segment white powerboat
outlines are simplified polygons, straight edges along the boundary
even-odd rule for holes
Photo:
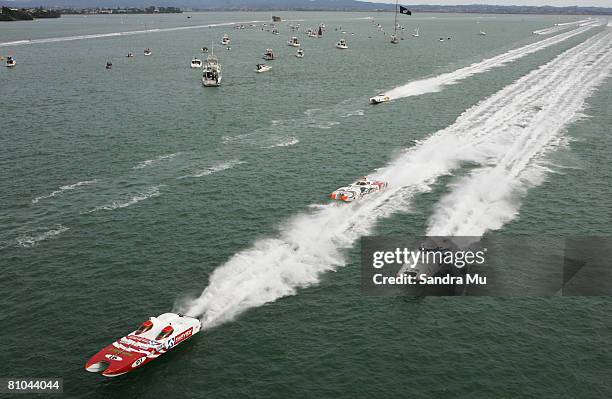
[[[317,36],[317,34],[313,29],[309,28],[306,32],[306,33],[308,37],[316,38]]]
[[[274,53],[272,49],[268,48],[265,52],[263,56],[263,59],[266,60],[273,60],[276,58]]]
[[[479,35],[484,36],[486,36],[486,32],[485,32],[481,30],[479,33]]]
[[[345,39],[341,39],[339,40],[341,41],[337,42],[336,47],[339,49],[348,49],[348,47],[347,43]]]
[[[345,187],[342,187],[334,191],[330,196],[331,199],[347,202],[351,202],[362,198],[368,195],[382,191],[388,186],[388,182],[378,181],[371,181],[366,177],[364,177]]]
[[[134,56],[135,55],[131,52],[128,52],[126,56],[128,58],[133,58]]]
[[[377,104],[390,101],[390,97],[385,94],[380,94],[370,98],[369,101],[372,104]]]
[[[272,67],[264,64],[257,64],[256,67],[256,71],[257,73],[261,73],[269,71],[273,68]]]
[[[226,34],[224,34],[222,38],[221,43],[223,45],[229,45],[230,43],[230,39],[228,35]]]
[[[150,48],[146,48],[144,51],[144,55],[147,56],[151,56],[152,54],[152,52]]]
[[[8,56],[6,62],[6,67],[11,68],[16,66],[16,61],[12,56]]]
[[[297,37],[293,37],[287,42],[288,46],[296,47],[300,47],[300,45],[299,41]]]
[[[398,44],[399,42],[399,40],[396,34],[392,34],[394,35],[391,35],[390,43],[394,44]]]
[[[222,78],[222,74],[221,67],[218,60],[213,51],[213,53],[207,57],[206,62],[203,67],[202,84],[206,87],[215,87],[220,86]]]
[[[193,68],[201,68],[202,66],[202,60],[199,59],[195,57],[191,60],[190,67]]]
[[[300,48],[299,50],[298,48],[296,55],[294,55],[298,58],[303,58],[304,56],[304,50]]]

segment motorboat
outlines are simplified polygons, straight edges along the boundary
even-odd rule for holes
[[[413,33],[412,35],[413,37],[417,37],[421,36],[419,34],[419,28],[417,27]]]
[[[394,35],[391,35],[390,43],[394,44],[398,44],[399,42],[398,36],[396,34],[392,34]]]
[[[109,60],[107,63],[106,61],[106,66],[104,67],[108,70],[112,68],[112,64]]]
[[[266,72],[272,69],[272,67],[264,64],[257,64],[256,67],[256,71],[257,73],[261,73]]]
[[[11,68],[16,66],[16,61],[12,56],[8,56],[6,60],[6,67]]]
[[[308,37],[316,38],[317,36],[317,34],[313,29],[309,28],[306,32],[306,33]]]
[[[481,30],[479,33],[479,35],[484,36],[486,36],[486,32],[485,32]]]
[[[297,37],[293,37],[287,42],[288,46],[296,47],[300,47],[300,45],[299,41]]]
[[[206,62],[203,66],[202,84],[206,87],[215,87],[220,86],[222,79],[222,71],[218,59],[213,53],[208,56]]]
[[[152,52],[150,48],[146,48],[144,51],[144,55],[147,56],[151,56],[152,54]]]
[[[387,182],[379,181],[371,181],[366,176],[345,187],[342,187],[334,191],[330,196],[331,199],[338,200],[345,202],[351,202],[362,198],[371,194],[379,192],[387,188],[388,184]]]
[[[276,58],[274,53],[272,49],[268,48],[264,53],[263,58],[265,60],[273,60]]]
[[[191,61],[190,66],[192,68],[201,68],[202,66],[202,60],[198,58],[194,57]]]
[[[100,373],[106,377],[115,377],[132,371],[150,362],[187,340],[200,331],[202,323],[196,318],[174,313],[165,313],[156,317],[151,317],[145,321],[135,330],[102,349],[87,361],[85,368],[88,372]]]
[[[228,35],[226,34],[224,34],[221,40],[221,44],[224,45],[229,45],[230,43],[230,39]]]
[[[369,99],[370,104],[379,104],[381,103],[390,101],[390,97],[385,94],[379,94],[375,96],[374,96]]]
[[[345,39],[340,39],[338,43],[337,41],[336,47],[339,49],[348,49],[348,47],[347,43]]]
[[[273,28],[271,32],[272,34],[279,35],[279,32],[277,28]]]
[[[132,52],[128,52],[126,56],[126,58],[133,58],[134,56],[134,54]]]
[[[300,48],[299,50],[298,48],[296,55],[294,55],[298,58],[303,58],[304,56],[304,50]]]
[[[208,47],[202,47],[201,51],[203,52],[201,53],[208,53],[209,49],[208,51]]]

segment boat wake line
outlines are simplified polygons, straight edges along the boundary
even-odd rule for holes
[[[595,41],[591,47],[594,51],[589,54],[575,54],[573,67],[583,70],[578,73],[568,74],[566,79],[559,79],[556,85],[544,88],[537,86],[527,87],[522,96],[523,104],[514,104],[518,108],[522,108],[521,122],[517,124],[504,122],[498,125],[501,136],[496,143],[487,143],[499,147],[494,160],[490,158],[487,166],[475,169],[467,176],[456,181],[452,191],[440,200],[429,222],[428,235],[437,236],[482,236],[486,231],[498,229],[517,215],[520,205],[520,199],[529,188],[539,185],[550,170],[546,164],[546,155],[568,142],[562,135],[564,127],[580,117],[586,99],[612,71],[612,45],[609,33],[606,38]],[[504,116],[499,113],[490,117],[496,119]],[[608,40],[607,46],[600,40]]]
[[[117,37],[129,36],[134,35],[150,33],[167,32],[216,27],[229,26],[239,24],[261,23],[266,21],[243,21],[241,22],[213,23],[213,24],[187,26],[164,28],[156,28],[140,30],[106,33],[83,35],[60,37],[22,40],[0,43],[0,47],[17,46],[31,44],[42,44],[68,41],[92,39],[100,38]]]
[[[450,72],[427,78],[415,80],[401,86],[395,88],[385,93],[391,100],[441,91],[446,86],[456,84],[458,82],[474,75],[486,72],[494,68],[500,67],[524,57],[528,55],[562,42],[589,30],[594,27],[590,25],[589,26],[579,27],[570,31],[533,43],[517,48],[511,50],[507,52]]]
[[[295,294],[297,289],[318,283],[320,274],[335,269],[345,263],[343,250],[352,246],[360,237],[372,233],[378,221],[398,212],[407,212],[415,195],[429,190],[438,177],[449,174],[468,160],[483,164],[503,157],[513,147],[515,137],[507,132],[513,125],[536,124],[567,112],[573,113],[601,80],[610,66],[603,67],[610,58],[610,39],[612,35],[609,29],[591,37],[464,112],[453,124],[437,132],[408,150],[389,165],[376,171],[376,176],[389,181],[389,188],[371,199],[346,206],[322,205],[296,216],[282,226],[277,237],[258,239],[251,248],[238,252],[224,264],[216,268],[209,278],[209,284],[199,297],[177,304],[179,310],[202,319],[204,329],[214,327],[232,319],[245,310],[271,302],[282,297]],[[518,166],[529,154],[530,150],[515,152]],[[548,105],[544,101],[550,94],[557,100]],[[577,90],[570,89],[577,84],[585,84],[588,88]],[[532,152],[543,146],[527,146]],[[524,128],[535,132],[536,127],[529,125]],[[546,118],[534,115],[542,110]],[[526,135],[525,142],[532,138]]]

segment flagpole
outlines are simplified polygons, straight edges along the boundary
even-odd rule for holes
[[[396,0],[395,16],[394,23],[394,34],[398,33],[397,32],[397,21],[398,5],[398,1],[400,0]]]

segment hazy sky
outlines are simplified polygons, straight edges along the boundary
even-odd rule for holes
[[[589,6],[612,7],[612,0],[432,0],[408,0],[401,1],[399,2],[407,5],[414,4],[450,5],[479,4],[515,5],[528,5],[539,6],[543,5],[558,6]],[[368,0],[366,1],[385,3],[393,3],[393,0]]]

